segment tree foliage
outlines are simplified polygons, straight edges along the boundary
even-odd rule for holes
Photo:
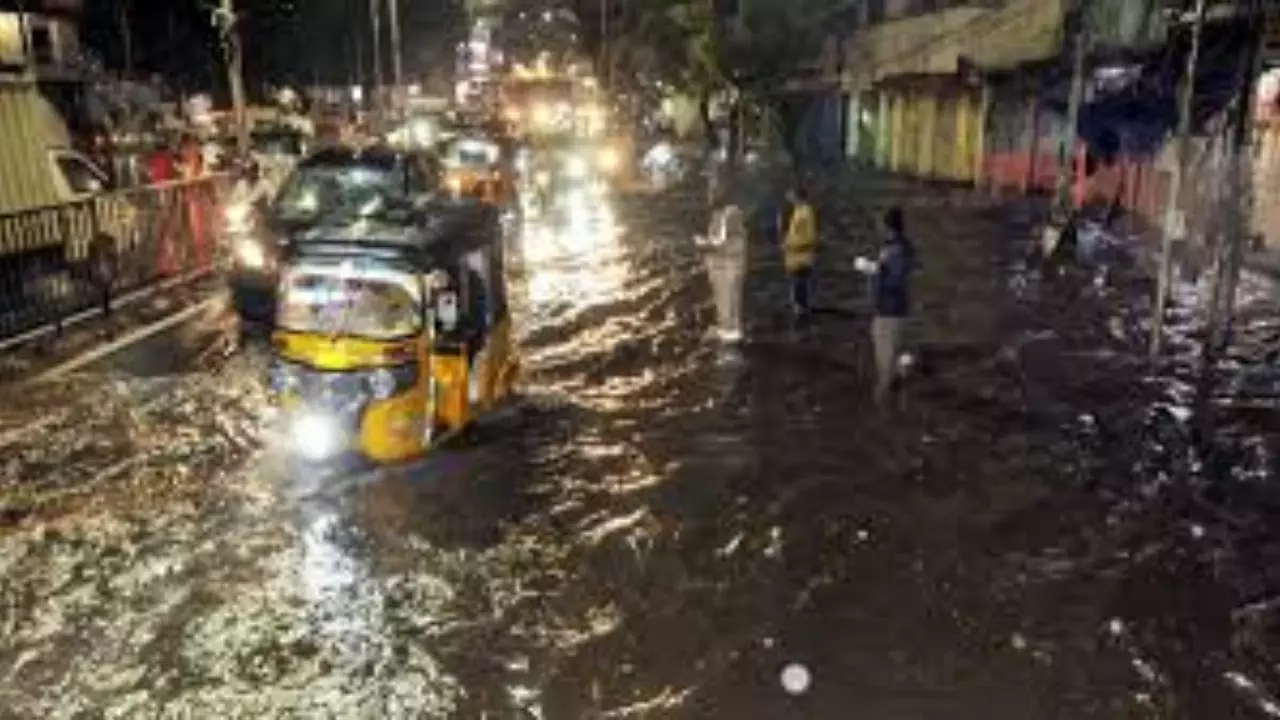
[[[837,0],[738,0],[736,12],[727,13],[711,0],[651,0],[625,33],[632,51],[627,61],[699,95],[731,90],[746,96],[766,96],[778,90],[789,79],[809,68],[818,59],[829,36],[828,23],[841,5]]]

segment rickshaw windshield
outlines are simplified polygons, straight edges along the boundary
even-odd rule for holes
[[[379,340],[394,340],[413,336],[423,331],[423,292],[416,275],[385,268],[355,270],[347,264],[311,264],[295,268],[282,277],[277,324],[284,331]]]

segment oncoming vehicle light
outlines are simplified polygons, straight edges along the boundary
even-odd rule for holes
[[[236,244],[235,255],[238,264],[242,267],[253,269],[263,269],[267,264],[267,256],[262,243],[254,240],[242,240]]]
[[[320,461],[331,457],[341,450],[343,441],[341,429],[336,420],[329,416],[317,413],[308,413],[297,416],[290,429],[290,437],[293,447],[302,458],[312,461]]]
[[[617,170],[622,162],[619,154],[615,148],[610,147],[601,150],[599,158],[601,165],[606,172],[611,172]]]
[[[227,206],[224,212],[225,219],[228,226],[234,229],[239,229],[247,225],[250,217],[251,208],[248,204],[240,203],[236,203]]]

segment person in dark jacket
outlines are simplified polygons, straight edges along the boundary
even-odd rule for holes
[[[910,313],[912,275],[916,265],[915,249],[905,232],[904,218],[901,209],[895,207],[887,211],[883,219],[886,231],[886,237],[877,260],[858,258],[857,269],[871,276],[871,287],[874,315],[871,326],[871,336],[877,372],[875,399],[882,405],[888,400],[897,376],[897,367],[902,344],[903,323]]]

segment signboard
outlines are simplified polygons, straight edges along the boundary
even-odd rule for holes
[[[1280,8],[1274,7],[1275,3],[1268,3],[1264,13],[1263,42],[1263,60],[1266,65],[1273,66],[1280,65]]]

